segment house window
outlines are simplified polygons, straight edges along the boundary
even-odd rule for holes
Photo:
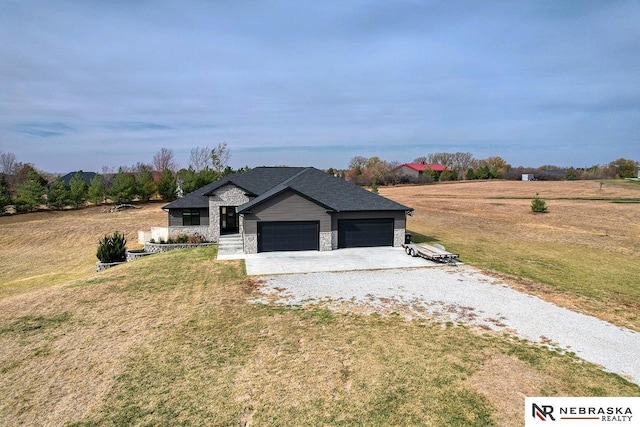
[[[200,209],[183,209],[182,214],[183,226],[200,226]]]

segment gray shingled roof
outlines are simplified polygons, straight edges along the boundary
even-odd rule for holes
[[[257,196],[262,194],[290,178],[306,168],[299,167],[258,167],[243,173],[231,175],[215,182],[220,183],[209,191],[212,195],[218,187],[219,188],[230,183],[235,185],[247,191],[250,196]]]
[[[243,173],[231,174],[204,186],[188,194],[183,197],[164,206],[163,209],[202,208],[208,208],[209,204],[209,196],[215,193],[216,190],[226,185],[231,184],[241,188],[246,191],[249,196],[254,197],[263,193],[287,179],[304,168],[262,167],[258,167]]]
[[[238,212],[249,212],[251,208],[287,190],[291,190],[331,211],[375,211],[382,210],[395,211],[399,210],[408,211],[413,209],[373,193],[341,179],[336,178],[312,167],[305,168],[295,167],[258,167],[244,173],[231,175],[201,188],[176,201],[164,206],[163,209],[208,207],[208,195],[214,194],[216,189],[228,184],[233,184],[245,190],[251,196],[256,197],[238,208]]]
[[[65,186],[69,187],[70,186],[70,182],[73,176],[77,175],[75,174],[80,174],[81,177],[87,186],[89,186],[91,179],[97,174],[94,172],[88,172],[78,171],[76,172],[71,172],[61,177],[63,181]]]
[[[321,205],[329,210],[338,212],[345,211],[396,210],[408,211],[412,209],[384,197],[380,196],[348,182],[334,177],[314,168],[305,168],[294,176],[244,205],[239,207],[238,212],[248,212],[255,206],[286,190],[291,190]]]
[[[172,209],[195,208],[209,208],[209,197],[204,195],[204,194],[208,192],[210,188],[217,184],[217,181],[216,181],[198,189],[190,193],[185,196],[170,203],[162,207],[162,209]]]

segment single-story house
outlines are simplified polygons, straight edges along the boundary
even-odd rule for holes
[[[243,173],[229,175],[205,186],[163,207],[168,213],[169,233],[198,233],[214,243],[224,234],[239,234],[242,238],[245,253],[303,250],[315,250],[324,251],[350,247],[401,246],[405,239],[406,216],[412,212],[410,208],[311,167],[258,167]]]
[[[61,177],[66,187],[69,187],[71,179],[78,173],[87,186],[90,186],[90,181],[95,177],[96,173],[94,172],[85,172],[81,170],[80,171],[72,172],[68,173],[65,175]]]
[[[426,170],[430,170],[434,172],[438,175],[444,171],[447,170],[451,171],[451,169],[440,164],[414,163],[405,163],[395,169],[400,174],[414,179],[418,179],[423,175]]]

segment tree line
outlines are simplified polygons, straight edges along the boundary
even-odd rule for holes
[[[16,212],[31,212],[45,205],[51,209],[78,208],[90,203],[97,205],[110,202],[118,204],[129,203],[135,200],[145,202],[154,198],[167,201],[174,200],[180,195],[189,193],[228,174],[245,171],[248,167],[234,170],[229,166],[230,152],[226,143],[220,143],[215,148],[203,147],[196,147],[192,149],[188,168],[179,169],[173,151],[168,148],[163,148],[154,155],[151,163],[138,163],[130,167],[121,166],[116,170],[105,165],[100,172],[93,176],[87,185],[83,171],[76,172],[66,184],[60,176],[47,178],[45,173],[39,171],[31,164],[18,162],[14,153],[0,152],[0,214],[8,205],[13,205]]]
[[[229,165],[230,153],[227,143],[221,143],[214,147],[192,147],[188,167],[179,169],[173,150],[163,147],[154,156],[150,163],[139,162],[132,166],[121,166],[116,169],[104,166],[87,184],[81,171],[70,179],[68,185],[63,182],[61,177],[54,177],[39,171],[31,164],[19,162],[13,153],[0,152],[0,214],[11,204],[17,212],[27,212],[35,210],[45,205],[52,209],[78,208],[90,203],[97,205],[110,202],[121,204],[136,200],[146,202],[154,198],[169,201],[191,192],[228,174],[246,171],[249,166],[234,171]],[[539,180],[632,178],[637,176],[639,163],[633,160],[620,158],[606,164],[582,168],[564,168],[548,165],[537,168],[523,167],[513,167],[499,156],[477,159],[469,152],[439,152],[416,158],[413,163],[434,164],[443,165],[444,171],[425,169],[419,177],[411,177],[401,173],[399,161],[388,161],[375,157],[356,156],[351,159],[347,170],[327,169],[328,173],[348,180],[358,185],[372,186],[443,181],[490,179],[520,180],[523,174],[532,174]]]
[[[484,159],[476,159],[471,153],[465,152],[448,153],[443,152],[430,154],[414,159],[412,163],[430,165],[434,164],[443,166],[445,170],[439,171],[426,168],[417,178],[402,173],[401,168],[402,164],[397,161],[388,161],[375,157],[368,157],[358,156],[351,158],[347,171],[338,171],[331,168],[328,172],[346,179],[358,185],[394,185],[406,183],[427,183],[443,181],[499,179],[512,180],[521,180],[523,174],[533,174],[536,180],[573,180],[596,179],[631,178],[637,177],[639,165],[638,161],[620,158],[606,164],[582,168],[569,167],[565,168],[551,165],[547,165],[536,168],[519,166],[514,168],[502,158],[498,156],[489,157]]]

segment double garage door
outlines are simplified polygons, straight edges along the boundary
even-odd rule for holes
[[[277,222],[261,222],[257,223],[258,233],[258,252],[289,251],[319,250],[319,222],[313,221],[279,221]],[[351,219],[338,221],[338,248],[386,246],[393,246],[393,219]]]

